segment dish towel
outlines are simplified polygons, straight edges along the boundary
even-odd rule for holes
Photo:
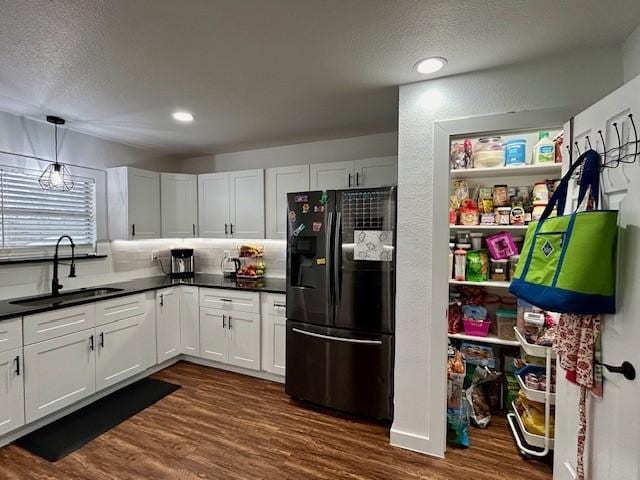
[[[562,314],[557,328],[553,347],[560,360],[560,364],[565,371],[567,380],[580,386],[580,395],[578,411],[579,415],[578,426],[576,480],[584,480],[584,451],[587,427],[586,408],[586,394],[588,389],[592,389],[600,383],[596,379],[595,357],[596,349],[596,341],[600,333],[600,315],[592,315]]]

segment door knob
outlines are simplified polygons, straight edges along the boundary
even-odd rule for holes
[[[595,362],[604,368],[611,373],[621,374],[628,380],[634,380],[636,377],[636,372],[634,367],[629,361],[625,361],[619,366],[614,366],[606,364],[599,362]]]

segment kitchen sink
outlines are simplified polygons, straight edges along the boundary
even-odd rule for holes
[[[43,295],[25,298],[9,302],[12,304],[30,306],[36,306],[57,305],[64,302],[89,298],[96,298],[121,291],[124,289],[109,287],[105,287],[101,288],[88,288],[61,293],[57,295]]]

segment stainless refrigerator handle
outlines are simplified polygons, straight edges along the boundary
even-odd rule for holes
[[[337,212],[336,217],[335,226],[333,234],[334,245],[333,246],[333,274],[334,304],[340,304],[341,291],[340,280],[341,275],[340,266],[342,257],[340,236],[341,230],[341,212]]]
[[[379,340],[350,339],[348,338],[338,337],[320,334],[306,331],[295,328],[292,329],[293,332],[322,339],[339,341],[342,342],[359,344],[372,345],[381,345],[383,341]]]
[[[331,271],[332,267],[332,259],[331,244],[333,240],[333,212],[329,212],[328,217],[328,223],[326,231],[327,238],[326,243],[326,253],[329,258],[326,259],[325,270],[326,287],[328,299],[328,304],[331,305],[334,303],[334,289],[332,273]]]

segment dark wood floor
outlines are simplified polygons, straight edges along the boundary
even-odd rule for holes
[[[389,446],[387,428],[376,423],[335,416],[292,402],[284,392],[283,385],[185,363],[180,363],[159,373],[155,377],[183,385],[181,389],[56,463],[49,463],[13,445],[0,449],[0,480],[45,479],[89,479],[93,480],[162,479],[294,479],[306,480],[335,479],[509,480],[550,480],[551,468],[536,462],[523,460],[518,454],[503,419],[498,418],[489,430],[472,429],[472,447],[466,450],[450,450],[444,461]]]

